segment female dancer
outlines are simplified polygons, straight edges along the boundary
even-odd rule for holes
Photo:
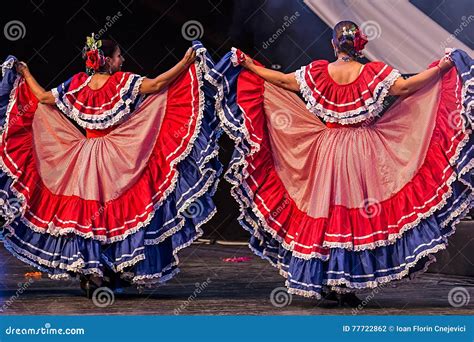
[[[5,247],[18,258],[57,279],[80,275],[82,288],[89,297],[102,285],[116,286],[124,282],[142,287],[160,283],[169,279],[178,272],[178,252],[202,234],[200,226],[212,217],[216,209],[211,199],[221,167],[217,159],[216,128],[214,108],[206,103],[203,87],[203,74],[212,64],[198,41],[173,68],[153,79],[121,71],[124,60],[119,46],[111,40],[98,40],[88,36],[83,52],[87,73],[78,73],[56,88],[46,91],[40,86],[23,62],[16,62],[18,76],[12,89],[3,127],[0,160],[4,174],[0,179],[3,186],[0,214],[6,221],[2,232]],[[13,56],[6,65],[4,83],[13,80]]]
[[[232,194],[241,206],[239,221],[251,234],[250,246],[255,253],[270,261],[285,278],[290,293],[320,298],[323,293],[343,304],[357,305],[361,302],[352,292],[357,289],[372,288],[393,280],[405,278],[426,267],[435,260],[432,254],[445,248],[448,236],[454,232],[455,225],[472,205],[472,104],[472,60],[462,51],[451,51],[448,57],[432,64],[429,69],[407,79],[401,78],[399,72],[382,62],[358,63],[357,59],[367,41],[355,23],[343,20],[334,27],[332,43],[337,57],[336,62],[317,60],[289,75],[266,69],[235,48],[206,76],[218,89],[220,96],[217,107],[224,129],[235,142],[234,156],[225,177],[233,185]],[[389,94],[400,96],[387,111],[385,101]],[[301,93],[307,103],[306,108],[296,95],[285,90]],[[457,69],[452,68],[452,59]]]

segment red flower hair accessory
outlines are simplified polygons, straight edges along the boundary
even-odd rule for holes
[[[103,53],[100,48],[102,45],[102,40],[95,40],[93,32],[92,36],[86,38],[86,44],[83,49],[82,54],[83,57],[86,61],[86,71],[88,75],[92,75],[96,72],[103,66],[105,65],[105,58]]]
[[[365,47],[365,46],[368,42],[368,39],[366,35],[359,29],[357,29],[354,39],[354,49],[358,52],[362,51]]]
[[[364,55],[360,52],[366,47],[364,46],[368,43],[368,39],[366,35],[358,28],[355,26],[353,26],[349,29],[343,26],[343,39],[349,39],[353,41],[353,54],[357,57],[361,57]]]

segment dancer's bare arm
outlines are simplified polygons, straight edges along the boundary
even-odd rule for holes
[[[172,82],[184,71],[193,63],[196,58],[196,52],[193,48],[189,48],[186,53],[182,60],[173,67],[172,68],[153,79],[145,78],[142,83],[140,89],[140,94],[147,94],[159,92],[167,86]]]
[[[253,61],[249,56],[245,56],[245,60],[241,64],[243,67],[263,78],[264,80],[284,89],[296,92],[300,91],[299,90],[299,86],[295,78],[295,73],[286,74],[281,72],[269,69],[256,65]]]
[[[16,62],[16,69],[19,74],[22,75],[33,93],[40,103],[47,104],[55,104],[55,99],[51,91],[45,91],[45,89],[39,85],[39,84],[35,79],[30,72],[28,67],[26,63],[22,62]]]
[[[407,79],[403,79],[402,77],[399,77],[392,86],[389,91],[390,95],[409,95],[441,76],[451,68],[454,64],[448,59],[444,58],[440,60],[440,61],[437,67],[431,68],[420,73],[414,76]]]

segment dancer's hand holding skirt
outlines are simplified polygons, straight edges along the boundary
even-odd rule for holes
[[[178,270],[178,251],[189,245],[202,234],[201,226],[213,216],[215,209],[211,197],[217,186],[217,180],[221,167],[217,159],[218,148],[216,142],[219,133],[214,110],[213,93],[203,80],[204,72],[213,65],[201,43],[194,43],[198,59],[164,91],[143,98],[138,94],[142,76],[120,71],[111,76],[102,88],[93,91],[88,85],[90,78],[84,73],[77,74],[53,90],[57,106],[39,104],[22,77],[13,77],[14,69],[7,69],[2,85],[1,104],[5,105],[8,86],[15,79],[14,87],[11,91],[2,133],[0,158],[3,171],[0,212],[4,220],[3,235],[5,247],[19,259],[44,271],[54,278],[65,278],[79,274],[93,274],[101,277],[107,268],[135,285],[145,286],[169,280]],[[87,137],[77,128],[82,127],[87,130]]]
[[[305,104],[296,94],[278,88],[239,66],[235,50],[223,58],[207,76],[219,92],[217,105],[224,130],[235,141],[235,152],[225,177],[233,185],[232,192],[241,209],[240,224],[251,233],[250,246],[255,253],[270,261],[285,278],[290,293],[319,298],[324,288],[341,291],[376,287],[387,282],[404,278],[424,270],[433,261],[435,253],[446,248],[448,237],[454,233],[455,226],[473,205],[473,158],[472,123],[474,98],[472,61],[463,51],[456,50],[449,53],[455,65],[441,79],[406,98],[399,98],[385,111],[390,87],[400,75],[398,71],[380,62],[369,62],[355,81],[346,85],[338,85],[327,72],[327,61],[316,61],[295,72]]]

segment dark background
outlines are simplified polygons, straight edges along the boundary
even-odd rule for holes
[[[12,20],[19,20],[25,28],[18,40],[8,40],[4,32],[0,36],[0,58],[4,59],[10,53],[25,61],[41,85],[48,89],[56,86],[84,68],[81,52],[86,36],[105,27],[108,22],[114,21],[103,36],[118,41],[126,60],[124,70],[152,77],[164,71],[180,60],[190,43],[182,33],[182,27],[190,20],[198,21],[202,29],[198,28],[198,36],[216,61],[234,46],[238,47],[266,65],[285,72],[293,71],[315,59],[332,59],[331,29],[299,0],[172,0],[66,1],[33,0],[29,1],[3,2],[0,14],[0,23],[2,28]],[[248,235],[237,222],[238,206],[229,193],[230,186],[222,179],[215,198],[219,212],[204,228],[206,238],[224,240],[245,240]],[[474,14],[474,2],[470,0],[411,0],[413,4],[450,32],[458,28],[461,17]],[[298,19],[270,47],[264,48],[264,42],[280,28],[286,17],[290,17],[298,12]],[[474,49],[474,25],[470,25],[457,38]],[[222,137],[221,161],[226,164],[232,150],[232,145],[226,136]],[[115,15],[118,20],[110,20]]]

